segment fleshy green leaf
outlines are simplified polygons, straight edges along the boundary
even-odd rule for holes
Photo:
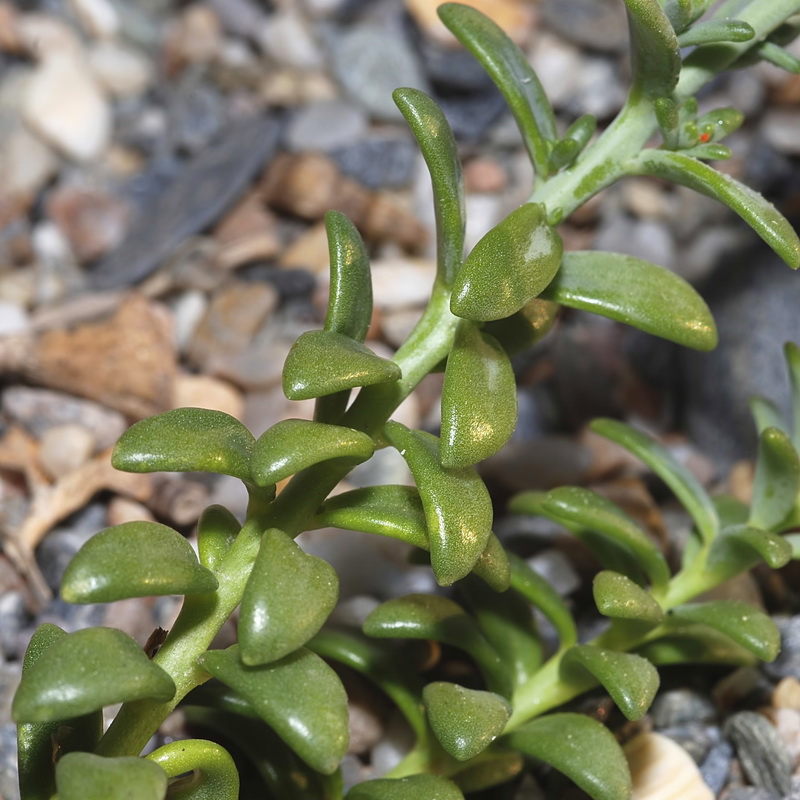
[[[536,759],[543,761],[563,773],[595,800],[626,800],[631,797],[631,780],[628,765],[622,750],[609,730],[599,722],[585,715],[572,713],[561,713],[541,717],[525,724],[504,738],[509,745]]]
[[[367,781],[356,785],[346,794],[346,800],[464,800],[463,795],[454,783],[444,778],[434,775],[421,774],[397,779],[390,779],[386,778]]]
[[[692,517],[704,541],[710,542],[716,534],[719,524],[715,508],[709,496],[691,472],[677,461],[668,450],[649,436],[636,430],[625,424],[611,419],[596,419],[589,425],[593,431],[615,442],[631,452],[644,462],[670,488]]]
[[[611,571],[602,571],[596,575],[592,585],[595,602],[600,613],[613,619],[632,620],[654,626],[660,624],[664,617],[663,611],[655,599],[645,590],[625,576]]]
[[[412,431],[399,423],[391,421],[384,426],[384,433],[389,442],[399,451],[408,464],[419,490],[427,522],[432,568],[440,585],[449,585],[469,573],[487,545],[493,520],[493,510],[488,491],[476,471],[471,468],[445,469],[439,459],[439,443],[437,438],[424,432]]]
[[[643,151],[631,163],[630,173],[648,175],[683,185],[725,204],[742,217],[767,244],[793,269],[800,267],[800,240],[789,222],[768,202],[758,193],[731,177],[723,174],[703,163],[681,153],[648,149]]]
[[[797,450],[800,451],[800,347],[796,344],[792,342],[787,342],[784,348],[784,353],[787,363],[791,385],[793,426],[792,440]]]
[[[751,568],[761,560],[765,561],[773,569],[783,567],[791,558],[791,549],[783,538],[774,533],[757,529],[746,525],[735,525],[723,529],[711,545],[707,562],[707,572],[716,576],[715,584],[722,580],[732,577]]]
[[[486,753],[480,758],[465,764],[463,768],[453,774],[452,779],[461,790],[466,793],[481,791],[507,783],[521,773],[525,765],[522,756],[516,752],[504,751],[497,749],[490,754]]]
[[[13,717],[18,722],[54,722],[89,713],[115,703],[146,699],[167,701],[175,694],[175,685],[167,673],[151,661],[135,641],[121,631],[101,627],[80,630],[54,642],[37,660],[23,678],[13,702]]]
[[[633,555],[641,565],[655,587],[663,587],[669,579],[669,569],[663,556],[643,530],[633,520],[611,501],[592,491],[581,487],[562,487],[547,493],[543,502],[543,508],[557,517],[581,528],[598,533],[610,539]]]
[[[588,645],[575,645],[564,654],[561,664],[562,679],[569,680],[576,670],[587,672],[603,686],[626,717],[630,720],[638,720],[647,712],[656,694],[659,684],[658,672],[648,660],[634,654],[618,652]]]
[[[331,331],[307,331],[301,335],[291,348],[284,365],[283,374],[283,391],[289,400],[304,400],[325,396],[353,388],[398,380],[401,376],[400,368],[392,361],[379,357],[363,344],[342,334]]]
[[[774,402],[760,397],[751,397],[749,400],[750,411],[753,416],[759,436],[767,428],[772,427],[776,428],[788,434],[791,432],[790,427],[782,415],[780,410]]]
[[[633,81],[631,95],[635,100],[640,94],[650,101],[671,95],[677,84],[681,66],[681,57],[677,38],[669,20],[660,7],[658,0],[624,0],[627,8],[630,34]]]
[[[371,457],[374,451],[374,443],[368,435],[352,428],[298,419],[287,419],[279,422],[271,427],[258,439],[253,448],[252,471],[255,482],[261,486],[272,485],[314,464],[333,458],[346,458],[355,465]]]
[[[755,32],[751,25],[740,20],[732,19],[715,19],[701,22],[693,26],[678,36],[678,44],[683,47],[730,42],[742,42],[749,41],[754,38]]]
[[[61,595],[69,603],[103,603],[134,597],[195,594],[214,592],[219,584],[212,572],[200,564],[190,544],[181,534],[162,524],[146,521],[133,521],[100,531],[83,545],[68,566],[62,579]]]
[[[453,347],[448,358],[442,395],[442,427],[440,444],[441,462],[446,467],[466,467],[479,462],[499,451],[513,435],[517,417],[517,405],[515,375],[507,355],[495,340],[481,333],[473,322],[462,321],[457,330]]]
[[[765,41],[758,45],[754,48],[760,58],[772,64],[793,74],[800,74],[800,59],[779,45],[769,41]]]
[[[780,651],[780,632],[770,617],[752,606],[740,601],[724,600],[682,605],[674,608],[671,613],[672,617],[679,621],[706,625],[726,635],[737,644],[751,652],[763,661],[773,661]]]
[[[348,718],[346,693],[336,673],[315,654],[303,648],[278,661],[264,666],[248,667],[240,661],[237,645],[222,651],[208,651],[198,659],[201,667],[243,696],[252,706],[263,720],[311,767],[325,774],[333,774],[346,751],[348,742]]]
[[[451,299],[451,310],[457,316],[478,321],[498,320],[510,316],[521,309],[544,290],[559,269],[563,250],[561,239],[548,223],[545,208],[540,204],[526,203],[514,211],[487,233],[475,246],[464,262],[456,278]]]
[[[567,647],[575,643],[577,639],[577,630],[573,619],[567,606],[551,585],[546,580],[533,570],[521,559],[513,554],[509,554],[509,561],[511,568],[511,587],[538,608],[554,627],[559,637],[562,647]]]
[[[277,529],[268,529],[263,535],[258,555],[243,595],[238,626],[241,659],[247,665],[266,664],[285,657],[306,643],[322,626],[335,606],[338,596],[338,577],[332,566],[322,559],[303,552],[290,536]]]
[[[341,212],[332,210],[326,213],[325,219],[330,261],[330,292],[325,326],[325,330],[341,334],[360,342],[364,342],[372,314],[372,287],[369,260],[364,243],[354,224]]]
[[[727,146],[716,143],[711,143],[707,144],[700,144],[696,146],[682,150],[682,154],[697,159],[713,161],[726,160],[732,158],[732,151]]]
[[[533,299],[517,312],[509,317],[485,323],[482,330],[496,339],[506,352],[512,356],[525,350],[544,337],[551,329],[558,314],[559,308],[558,304],[537,297]]]
[[[250,482],[250,455],[254,438],[244,425],[230,415],[219,411],[196,408],[179,408],[136,422],[122,436],[115,446],[112,456],[112,465],[121,471],[143,473],[163,471],[174,472],[202,471],[230,475]]]
[[[557,170],[572,163],[586,146],[597,128],[596,118],[589,113],[578,118],[567,130],[563,138],[555,144],[549,158],[551,169]]]
[[[698,132],[710,137],[707,141],[716,142],[738,129],[744,121],[744,114],[734,107],[723,107],[714,109],[698,118],[697,123]]]
[[[754,480],[752,506],[748,523],[757,528],[768,530],[776,530],[789,515],[797,503],[800,492],[800,459],[789,437],[777,428],[769,427],[761,433]]]
[[[217,569],[232,543],[240,531],[242,526],[235,516],[226,508],[220,505],[211,505],[203,511],[198,522],[197,531],[198,552],[200,563],[212,571]]]
[[[227,751],[218,744],[203,740],[191,739],[170,742],[148,755],[147,760],[156,764],[164,771],[169,778],[176,778],[187,773],[195,773],[170,785],[169,796],[170,800],[239,800],[239,775],[234,761]]]
[[[58,800],[164,800],[167,790],[167,776],[160,766],[145,759],[131,757],[107,758],[84,752],[67,754],[59,760],[56,769],[56,783],[58,791]]]
[[[49,723],[20,723],[17,728],[17,754],[20,794],[23,800],[49,800],[55,793],[54,752],[62,755],[74,751],[92,751],[103,732],[103,713],[99,710],[83,716]],[[22,671],[24,677],[50,645],[67,637],[67,633],[57,626],[49,623],[43,623],[36,629],[29,643],[23,660]]]
[[[404,116],[416,139],[430,172],[436,221],[438,270],[437,281],[446,287],[450,287],[463,259],[465,228],[465,203],[461,164],[457,145],[443,112],[429,96],[417,89],[401,88],[393,93],[394,101]]]
[[[664,8],[664,12],[676,32],[680,33],[684,30],[699,16],[694,7],[697,4],[692,0],[667,0],[663,4]]]
[[[521,51],[495,23],[473,8],[457,3],[447,3],[438,7],[438,13],[442,21],[463,45],[475,56],[498,87],[512,111],[537,174],[544,176],[548,171],[548,143],[557,139],[555,117],[546,94],[528,60]]]
[[[718,342],[716,326],[706,303],[689,283],[671,271],[635,257],[613,253],[589,251],[565,252],[559,272],[542,293],[542,297],[566,306],[593,312],[640,329],[646,332],[698,350],[712,350]]]
[[[425,550],[429,549],[427,527],[422,502],[416,488],[402,485],[383,485],[352,490],[329,498],[321,507],[317,515],[310,524],[311,528],[331,527],[372,533],[402,540]]]
[[[784,538],[792,549],[792,560],[800,560],[800,534],[788,534]]]
[[[473,567],[473,573],[478,576],[490,586],[495,592],[503,592],[510,586],[510,567],[508,555],[499,540],[494,533],[490,533],[486,546]]]
[[[497,653],[480,631],[474,620],[455,602],[439,595],[412,594],[384,602],[373,611],[364,622],[363,629],[366,635],[378,638],[397,638],[432,639],[460,648],[472,656],[483,674],[490,689],[506,697],[510,696],[511,685],[506,668]]]
[[[638,648],[638,652],[657,666],[680,664],[713,664],[750,665],[758,663],[752,653],[737,644],[729,638],[708,627],[701,625],[686,625],[669,634]]]
[[[438,681],[426,685],[423,696],[427,711],[428,720],[437,739],[447,753],[460,761],[465,761],[481,753],[501,734],[511,714],[511,707],[503,697],[495,693],[468,689],[450,682]]]

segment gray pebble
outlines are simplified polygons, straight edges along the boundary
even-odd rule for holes
[[[284,141],[287,149],[294,152],[311,151],[329,152],[353,143],[363,136],[368,126],[367,116],[363,109],[354,103],[340,100],[322,100],[305,106],[295,113],[285,129]]]
[[[787,677],[797,677],[800,673],[800,615],[789,618],[779,618],[775,620],[781,634],[782,644],[781,650],[777,658],[772,662],[763,664],[762,668],[772,679],[777,681]]]
[[[624,7],[613,0],[545,0],[541,7],[542,20],[546,25],[566,39],[591,49],[615,52],[624,51],[628,44],[628,35]]]
[[[330,155],[344,173],[373,189],[406,187],[412,180],[418,153],[416,147],[409,137],[379,134],[367,137],[335,150]]]
[[[0,336],[16,335],[26,333],[29,327],[29,316],[24,308],[10,301],[0,300]]]
[[[12,723],[0,724],[0,795],[6,800],[20,800],[17,777],[17,755],[16,726]]]
[[[792,777],[791,788],[789,794],[783,800],[800,800],[800,775],[795,775]]]
[[[683,725],[663,728],[659,732],[674,741],[687,751],[694,761],[699,765],[704,762],[719,736],[717,729],[706,726],[701,723],[694,722]]]
[[[759,787],[745,786],[743,787],[737,787],[733,789],[725,795],[726,800],[781,800],[780,796],[769,790]]]
[[[199,72],[188,71],[171,92],[168,108],[168,123],[170,139],[176,148],[190,154],[197,154],[210,143],[219,133],[224,125],[225,115],[225,103],[221,95],[205,81],[203,75]]]
[[[650,713],[654,726],[657,730],[694,723],[712,723],[716,718],[716,711],[713,704],[705,695],[690,689],[678,689],[660,693],[653,704]]]
[[[754,712],[744,711],[733,715],[725,722],[724,733],[734,746],[745,773],[754,786],[769,790],[780,796],[789,792],[791,779],[792,761],[784,743],[777,731],[766,718]]]
[[[723,740],[714,746],[709,752],[700,767],[701,776],[710,789],[717,795],[727,783],[730,774],[733,757],[733,746],[728,742]]]
[[[29,615],[23,593],[19,590],[7,590],[0,597],[0,653],[4,659],[11,661],[19,660],[24,653],[25,645],[23,641],[23,631],[28,622]]]

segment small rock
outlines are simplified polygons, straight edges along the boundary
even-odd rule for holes
[[[380,329],[383,336],[393,347],[399,348],[408,338],[412,331],[419,321],[423,312],[423,308],[386,310],[380,315]]]
[[[717,729],[708,727],[698,722],[690,722],[683,725],[662,728],[659,733],[671,739],[680,745],[692,758],[697,765],[702,765],[716,742],[720,739]]]
[[[713,723],[716,718],[716,711],[713,704],[704,694],[688,689],[678,689],[659,693],[654,702],[650,712],[654,726],[658,729],[675,727],[692,723]]]
[[[399,136],[392,134],[370,133],[363,138],[332,151],[330,155],[345,175],[353,178],[373,190],[397,188],[409,185],[413,178],[413,173],[418,157],[418,151],[412,140],[407,136]]]
[[[800,682],[795,676],[790,676],[782,679],[775,688],[772,698],[772,706],[775,708],[782,708],[800,711]]]
[[[781,800],[780,796],[771,791],[764,788],[751,786],[733,787],[725,796],[725,800]]]
[[[614,215],[602,223],[596,235],[595,248],[604,251],[622,253],[636,257],[670,268],[676,263],[676,247],[671,233],[664,223],[652,219],[634,220],[621,215]]]
[[[300,233],[294,241],[289,244],[280,256],[280,264],[285,269],[304,269],[321,277],[327,274],[330,261],[326,225],[321,221]]]
[[[725,722],[724,733],[734,746],[738,757],[749,780],[756,786],[773,792],[780,797],[788,793],[790,787],[792,767],[791,759],[784,743],[776,730],[765,717],[754,712],[745,711],[734,714]]]
[[[327,100],[304,106],[295,113],[290,121],[285,134],[285,142],[288,150],[298,152],[309,150],[328,152],[349,144],[361,138],[367,130],[368,121],[363,110],[354,103],[338,100]]]
[[[782,153],[794,156],[800,154],[800,144],[797,140],[796,132],[800,123],[800,115],[795,110],[787,109],[772,109],[765,114],[761,123],[761,129],[768,143],[777,150]]]
[[[414,743],[414,734],[405,719],[399,712],[395,712],[390,715],[386,728],[386,736],[374,746],[370,754],[369,761],[373,769],[375,778],[381,777],[398,765]]]
[[[24,333],[29,329],[29,317],[25,309],[16,303],[0,299],[0,337]]]
[[[33,198],[58,170],[58,161],[52,150],[20,123],[16,124],[12,122],[6,125],[4,120],[0,125],[0,172],[3,176],[3,190],[9,194]]]
[[[113,4],[108,0],[70,0],[71,5],[75,12],[82,26],[92,37],[104,39],[114,37],[120,29],[120,21]]]
[[[530,56],[531,63],[543,85],[547,87],[547,95],[554,108],[562,108],[573,101],[578,91],[583,64],[583,56],[580,49],[543,30],[535,39],[532,45]]]
[[[729,742],[723,740],[714,746],[707,755],[700,768],[701,775],[716,797],[726,784],[730,773],[733,756],[733,748]]]
[[[170,68],[177,72],[186,64],[205,64],[215,59],[221,50],[222,42],[222,25],[215,8],[200,4],[195,4],[186,8],[177,23],[171,30],[165,44],[165,57]]]
[[[285,8],[267,16],[254,33],[254,37],[265,54],[280,64],[294,69],[307,70],[319,69],[324,64],[323,51],[308,24],[295,6],[288,4]]]
[[[371,704],[360,702],[356,699],[350,698],[348,703],[349,739],[348,752],[357,755],[366,753],[374,747],[381,739],[384,733],[384,727],[380,718]]]
[[[771,711],[770,716],[780,737],[784,743],[789,754],[793,770],[795,770],[800,762],[800,714],[797,710],[785,708],[778,708]]]
[[[550,548],[539,553],[534,557],[527,560],[529,566],[552,586],[560,596],[567,597],[579,588],[581,584],[581,579],[568,559],[558,549]]]
[[[626,17],[624,7],[611,0],[544,0],[541,6],[541,17],[543,22],[562,37],[586,48],[614,52],[623,52],[628,44]]]
[[[0,725],[0,794],[7,800],[19,800],[17,760],[17,725],[11,721],[8,715],[9,722],[3,721]]]
[[[209,504],[209,488],[203,483],[196,480],[192,480],[181,475],[168,475],[161,481],[148,505],[157,516],[166,518],[176,525],[183,526],[195,524],[203,511]]]
[[[126,97],[138,95],[145,91],[153,82],[154,74],[152,63],[144,54],[137,50],[117,42],[102,41],[91,48],[88,55],[89,63],[94,74],[102,87],[111,94],[117,97]]]
[[[51,478],[56,479],[61,477],[76,469],[88,461],[95,449],[95,440],[91,431],[79,425],[73,423],[51,426],[43,435],[40,443],[39,460],[43,469]]]
[[[265,12],[261,6],[253,0],[209,0],[208,5],[215,13],[223,27],[228,33],[243,38],[250,38],[260,26],[266,16]]]
[[[30,13],[19,16],[16,20],[15,31],[22,45],[29,55],[38,61],[53,60],[62,58],[81,60],[83,51],[82,45],[78,34],[71,26],[61,19],[42,13]]]
[[[174,381],[173,390],[173,404],[175,408],[192,407],[222,411],[240,420],[243,415],[244,402],[240,392],[230,384],[210,376],[202,375],[179,374]]]
[[[391,310],[417,307],[427,305],[436,273],[436,264],[429,260],[405,258],[387,258],[374,261],[372,265],[373,295],[375,306],[383,310]]]
[[[208,306],[208,300],[205,292],[198,290],[188,290],[177,297],[171,305],[174,321],[175,343],[178,350],[181,354],[185,354],[193,338],[198,325],[205,314]]]
[[[225,123],[225,101],[216,88],[204,81],[200,72],[186,71],[172,91],[168,107],[169,134],[174,145],[190,154],[198,153],[209,145],[219,134]]]
[[[472,143],[476,142],[489,133],[491,127],[509,113],[507,104],[501,93],[492,85],[489,89],[478,93],[461,94],[457,92],[435,95],[436,100],[447,119],[454,135],[457,140]]]
[[[464,166],[464,177],[465,189],[467,193],[500,193],[507,187],[508,177],[502,165],[492,158],[474,158]]]
[[[149,521],[154,521],[153,515],[145,505],[131,499],[117,495],[110,500],[107,509],[107,524],[109,527],[140,520]]]

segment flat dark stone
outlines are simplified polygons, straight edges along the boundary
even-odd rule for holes
[[[91,280],[94,288],[106,290],[133,285],[149,275],[188,237],[200,232],[216,220],[244,191],[276,151],[281,125],[279,119],[258,117],[228,127],[217,143],[186,163],[164,190],[134,221],[126,238],[118,248],[99,263],[92,273]]]
[[[779,734],[766,718],[754,712],[744,711],[733,715],[725,723],[724,734],[732,742],[745,774],[754,786],[782,797],[790,791],[791,785],[792,760]]]

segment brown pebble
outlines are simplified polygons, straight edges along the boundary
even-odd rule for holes
[[[482,157],[473,159],[464,166],[464,177],[465,189],[467,193],[500,193],[508,186],[508,177],[504,168],[494,159]]]
[[[109,503],[107,509],[107,525],[114,526],[135,521],[153,521],[154,519],[152,514],[146,506],[129,498],[123,497],[118,495],[112,498]]]
[[[775,708],[785,708],[800,711],[800,681],[794,677],[786,677],[779,682],[774,691],[772,697],[772,706]]]
[[[279,262],[282,267],[288,269],[305,269],[315,274],[327,275],[330,260],[326,228],[324,222],[318,222],[300,234],[286,249],[282,254]]]
[[[227,382],[213,377],[204,375],[180,374],[175,379],[173,387],[173,404],[174,408],[191,407],[202,408],[222,411],[238,419],[242,417],[244,405],[242,394],[234,386]]]
[[[64,424],[51,427],[46,430],[40,441],[39,456],[40,463],[45,472],[52,478],[58,478],[71,472],[87,462],[93,453],[95,446],[95,438],[87,428],[77,424]]]
[[[159,516],[167,518],[174,524],[183,526],[196,523],[205,507],[209,504],[209,492],[206,486],[198,482],[181,477],[171,475],[164,478],[157,486],[149,505],[152,510]]]
[[[735,463],[731,469],[728,480],[730,494],[739,501],[749,506],[752,500],[754,473],[754,464],[749,461],[743,460]]]

